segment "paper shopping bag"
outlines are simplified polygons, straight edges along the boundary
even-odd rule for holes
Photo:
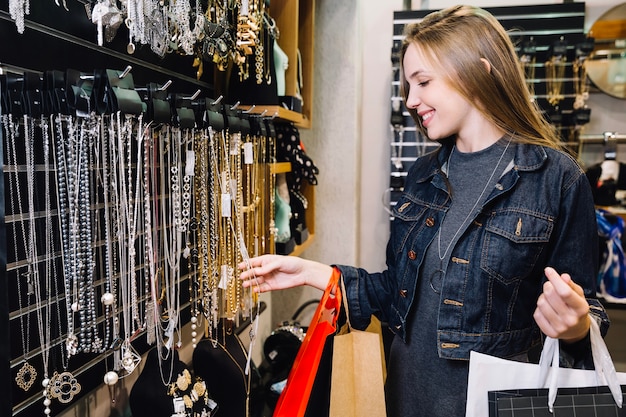
[[[582,416],[605,417],[626,417],[626,408],[617,406],[609,387],[601,387],[559,388],[551,413],[548,403],[549,395],[549,389],[526,389],[499,391],[492,391],[488,393],[489,403],[489,417],[524,417],[530,415],[534,417],[578,417]],[[624,384],[621,388],[623,396],[626,388]]]
[[[366,331],[351,330],[350,333],[334,337],[329,417],[358,417],[362,416],[375,417],[386,417],[383,374],[383,357],[381,351],[380,338],[379,334]]]
[[[348,333],[334,336],[332,358],[332,369],[329,417],[386,417],[386,412],[384,390],[384,359],[380,323],[376,318],[372,318],[373,323],[366,332],[352,329],[350,325],[347,300],[344,295],[343,305],[346,312],[348,327]],[[345,289],[341,280],[343,294],[345,294]]]
[[[521,389],[547,389],[548,394],[543,405],[552,408],[551,403],[556,404],[558,393],[557,388],[567,388],[605,386],[609,386],[614,403],[621,406],[623,398],[619,384],[626,384],[626,373],[616,373],[605,343],[604,343],[597,324],[592,317],[590,333],[595,370],[583,370],[558,367],[558,339],[546,338],[540,364],[525,363],[507,360],[475,352],[470,352],[470,359],[466,411],[466,417],[484,417],[489,415],[488,392]],[[552,363],[544,359],[550,356]]]
[[[304,339],[299,349],[288,377],[286,385],[281,394],[274,410],[273,417],[301,417],[305,415],[311,394],[316,378],[321,360],[328,340],[336,332],[336,323],[341,301],[341,294],[337,286],[340,274],[335,268],[332,276],[308,328]],[[328,410],[328,404],[323,406]]]

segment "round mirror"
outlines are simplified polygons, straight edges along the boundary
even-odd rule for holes
[[[592,25],[589,31],[589,36],[595,39],[595,47],[586,62],[587,75],[597,88],[609,95],[619,98],[626,98],[626,2],[608,10]]]

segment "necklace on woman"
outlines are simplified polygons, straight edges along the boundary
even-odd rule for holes
[[[442,253],[442,246],[441,242],[442,238],[442,225],[439,229],[437,239],[437,255],[440,262],[440,266],[433,275],[440,274],[441,279],[445,273],[443,262],[452,246],[461,232],[466,228],[468,221],[475,212],[476,208],[482,200],[494,177],[499,170],[502,161],[508,149],[511,142],[510,137],[497,162],[489,176],[482,190],[476,199],[474,203],[453,235]],[[448,173],[450,173],[451,158],[456,147],[453,147],[448,158],[447,167],[448,165]],[[432,278],[431,276],[430,284],[432,289],[437,293],[440,291],[434,287]]]

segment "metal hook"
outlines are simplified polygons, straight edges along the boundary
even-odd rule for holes
[[[276,112],[271,116],[271,120],[274,120],[277,116],[278,118],[278,114],[280,113]]]
[[[121,79],[125,78],[130,72],[132,70],[132,66],[130,65],[128,65],[124,71],[120,74],[118,78]]]
[[[265,109],[263,111],[259,116],[259,117],[263,117],[267,112],[269,110]]]
[[[158,89],[160,91],[164,91],[172,84],[172,80],[168,80],[165,84]]]
[[[194,100],[198,97],[201,92],[201,91],[199,88],[193,95],[189,97],[184,97],[181,99],[190,100]]]
[[[242,113],[247,114],[252,113],[253,110],[256,106],[254,103],[249,109],[242,111]]]
[[[220,103],[223,98],[223,95],[220,95],[215,101],[210,104],[212,105],[216,105]]]
[[[230,110],[235,110],[239,107],[240,103],[240,101],[237,101],[234,105],[230,107]]]

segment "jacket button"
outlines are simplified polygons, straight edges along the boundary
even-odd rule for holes
[[[408,256],[410,260],[415,260],[417,256],[415,252],[416,251],[411,250],[408,252]]]
[[[435,224],[435,219],[432,217],[428,217],[425,223],[427,227],[433,227]]]
[[[404,289],[403,289],[399,291],[400,296],[403,296],[401,297],[406,298],[408,293],[408,290]]]

